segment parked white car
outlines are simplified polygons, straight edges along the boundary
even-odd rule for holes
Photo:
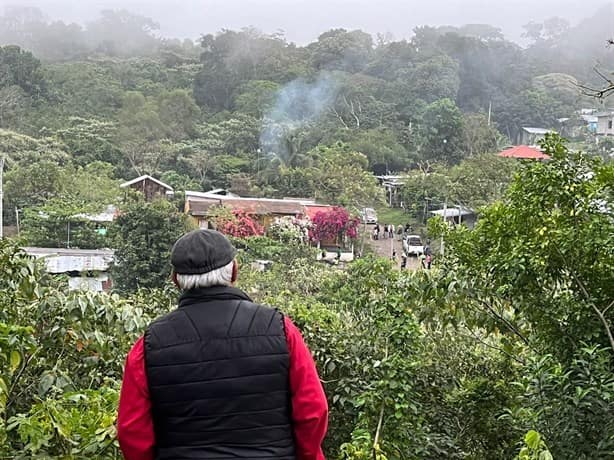
[[[376,211],[372,208],[363,208],[360,213],[361,218],[363,222],[363,223],[372,224],[376,224],[378,223],[378,219]]]
[[[404,252],[408,255],[413,255],[418,256],[424,253],[424,247],[420,235],[406,235],[403,240],[403,246]]]

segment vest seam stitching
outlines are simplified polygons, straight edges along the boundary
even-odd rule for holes
[[[210,419],[222,417],[229,417],[241,415],[262,413],[281,410],[285,409],[285,405],[273,408],[249,411],[245,411],[226,413],[213,415],[197,416],[167,416],[166,418],[170,419],[177,418],[202,419]]]
[[[198,340],[202,342],[203,340],[202,336],[201,336],[199,331],[193,321],[191,317],[184,311],[182,311],[183,314],[188,320],[196,333],[197,337],[198,335]],[[176,311],[180,311],[182,310],[178,310]]]
[[[266,332],[268,332],[270,328],[273,321],[274,320],[277,313],[276,309],[275,311],[274,309],[271,316],[271,320],[270,320],[266,330]]]
[[[216,397],[200,398],[194,398],[184,401],[161,401],[156,404],[163,405],[170,404],[187,403],[191,403],[197,401],[214,400],[219,399],[240,398],[250,396],[254,396],[263,394],[284,393],[290,393],[290,389],[285,389],[283,390],[267,391],[251,393],[246,393]]]
[[[167,428],[165,432],[176,433],[219,433],[229,431],[243,431],[262,430],[266,430],[272,428],[276,428],[292,426],[292,423],[284,423],[284,424],[261,426],[248,428],[233,428],[229,430],[225,428],[216,430],[198,430],[193,432],[179,431],[180,430],[175,431]]]
[[[247,334],[249,334],[250,331],[254,321],[262,305],[256,304],[256,308],[254,312],[251,320],[248,326],[247,330]],[[262,334],[265,335],[267,334]]]
[[[190,365],[194,365],[211,362],[230,360],[240,359],[244,359],[257,357],[283,355],[290,355],[287,351],[279,353],[269,353],[249,355],[244,356],[240,357],[234,357],[214,359],[192,362],[177,363],[165,364],[152,364],[151,367],[166,367],[173,366]]]
[[[238,312],[241,305],[244,301],[245,300],[239,300],[237,304],[236,302],[236,307],[232,318],[226,334],[226,337],[230,337],[230,334],[232,330],[232,327],[236,318]]]
[[[270,373],[256,374],[251,374],[240,376],[228,377],[224,377],[212,379],[207,378],[199,380],[186,382],[172,383],[153,385],[151,386],[154,387],[161,388],[174,385],[182,385],[199,383],[206,382],[214,382],[218,381],[235,379],[246,378],[267,376],[278,375],[278,372],[268,372]]]

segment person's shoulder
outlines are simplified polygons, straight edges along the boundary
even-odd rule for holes
[[[263,313],[268,313],[270,314],[276,312],[283,316],[279,309],[275,307],[270,305],[257,302],[251,300],[247,301],[248,300],[240,302],[240,308],[254,311],[255,312],[257,311]]]
[[[149,331],[157,329],[162,327],[170,321],[179,316],[183,313],[177,308],[169,312],[156,318],[150,322],[146,329],[146,336]]]

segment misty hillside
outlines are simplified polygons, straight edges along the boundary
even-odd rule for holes
[[[181,459],[420,460],[614,460],[614,97],[614,7],[570,0],[430,0],[338,0],[333,2],[262,0],[152,0],[133,5],[139,12],[109,8],[92,17],[91,1],[33,0],[50,8],[8,7],[0,17],[0,459],[125,460]],[[405,40],[368,28],[396,14],[390,10],[358,29],[353,21],[392,3],[403,8],[391,25],[408,31]],[[290,17],[298,26],[292,34],[269,34],[248,25],[268,24]],[[518,17],[534,18],[512,42],[508,31],[481,20],[495,9],[497,24],[518,25]],[[187,231],[207,228],[224,233],[237,251],[201,230],[173,246]],[[173,23],[181,39],[169,38],[157,20]],[[425,11],[438,22],[413,27]],[[187,39],[206,13],[198,40]],[[147,326],[179,305],[184,311]],[[142,16],[149,7],[173,17]],[[584,14],[565,21],[571,8]],[[225,6],[208,12],[203,4]]]
[[[15,181],[43,161],[62,171],[67,167],[82,168],[96,162],[109,180],[128,179],[148,172],[181,189],[207,190],[216,187],[230,188],[241,194],[275,196],[317,196],[322,193],[313,169],[323,164],[318,151],[336,145],[364,156],[366,170],[379,173],[409,170],[424,162],[453,166],[469,156],[491,152],[521,141],[522,126],[565,131],[561,119],[577,123],[580,108],[598,108],[599,102],[582,94],[576,84],[603,85],[593,68],[596,64],[604,72],[614,67],[614,50],[606,46],[614,19],[613,7],[604,7],[571,24],[559,18],[527,24],[525,32],[530,44],[526,49],[504,39],[500,29],[484,24],[470,24],[460,27],[417,27],[411,40],[395,41],[356,30],[331,29],[306,46],[297,46],[280,35],[266,35],[252,28],[205,33],[198,42],[159,38],[155,21],[124,10],[107,10],[85,26],[46,19],[45,13],[35,8],[8,7],[0,20],[0,147],[9,154],[7,188],[16,187]],[[15,220],[11,208],[38,205],[41,199],[8,193],[7,222]],[[334,201],[331,193],[320,198]],[[63,195],[51,189],[48,196]]]

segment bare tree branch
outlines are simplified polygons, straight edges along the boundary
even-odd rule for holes
[[[614,93],[614,81],[601,71],[596,65],[593,69],[596,74],[603,80],[605,81],[606,85],[601,88],[597,88],[590,86],[582,84],[575,84],[580,90],[582,94],[599,99],[604,99]]]

